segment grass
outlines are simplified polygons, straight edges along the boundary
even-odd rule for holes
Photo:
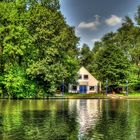
[[[105,95],[97,93],[91,94],[87,94],[73,93],[67,93],[63,96],[68,97],[104,97]]]
[[[131,93],[127,95],[131,97],[133,96],[138,97],[140,97],[140,93]]]
[[[106,96],[105,94],[97,93],[91,94],[87,94],[73,93],[65,93],[64,96],[58,95],[60,96],[56,96],[53,98],[63,98],[61,97],[66,98],[76,98],[74,99],[78,98],[76,99],[80,98],[84,98],[88,99],[92,98],[90,99],[95,98],[108,98],[111,96]],[[129,93],[127,97],[125,93],[117,94],[114,95],[117,97],[126,97],[128,98],[131,97],[129,98],[133,97],[131,98],[135,97],[133,98],[140,97],[140,93],[134,93],[136,92],[132,93]]]
[[[134,97],[132,96],[136,97],[140,97],[140,93],[136,92],[132,92],[134,93],[128,93],[128,97]],[[122,93],[120,94],[115,94],[118,96],[126,96],[126,93]]]

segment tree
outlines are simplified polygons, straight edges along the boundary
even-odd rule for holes
[[[67,81],[71,79],[73,79],[76,74],[77,66],[78,66],[77,59],[77,50],[76,45],[79,39],[75,36],[74,29],[68,26],[64,20],[64,19],[61,13],[56,11],[53,11],[45,7],[38,5],[37,6],[30,9],[29,12],[31,16],[34,12],[34,16],[30,18],[28,25],[29,23],[29,30],[32,35],[34,39],[34,47],[32,52],[34,52],[31,57],[36,53],[35,57],[32,58],[33,62],[29,64],[29,68],[27,68],[27,73],[31,78],[36,80],[38,83],[42,85],[42,81],[44,84],[44,90],[49,92],[50,88],[52,93],[52,86],[53,88],[55,93],[56,89],[56,88],[62,84],[63,80]]]
[[[140,25],[140,6],[139,4],[137,11],[137,15],[136,13],[135,20],[136,20],[138,25]]]
[[[24,97],[28,97],[28,92],[25,92],[27,83],[31,83],[33,86],[35,91],[31,91],[44,94],[49,93],[56,92],[57,87],[61,86],[63,79],[67,82],[71,81],[72,78],[74,81],[78,66],[78,62],[77,60],[78,56],[78,52],[77,45],[79,39],[75,35],[74,28],[69,26],[66,22],[63,16],[59,10],[59,0],[49,0],[45,1],[43,0],[39,1],[33,0],[28,0],[24,1],[22,0],[14,1],[16,0],[5,1],[3,0],[0,4],[0,19],[1,17],[0,26],[0,68],[1,66],[0,74],[4,76],[0,76],[0,86],[2,83],[2,90],[8,93],[12,96],[17,97],[21,96],[25,93]],[[18,84],[18,79],[21,79],[22,82]]]
[[[104,82],[108,79],[111,84],[122,84],[128,78],[129,66],[130,65],[128,59],[124,54],[120,48],[114,45],[109,45],[104,48],[100,49],[101,50],[97,53],[96,54],[95,61],[94,59],[95,66],[94,66],[96,73],[97,76],[100,81]]]
[[[29,34],[25,25],[26,19],[23,18],[26,17],[25,8],[24,10],[20,7],[22,6],[18,3],[10,2],[0,2],[0,15],[1,19],[0,24],[0,75],[3,75],[0,77],[2,77],[0,81],[1,88],[3,93],[7,93],[12,96],[13,96],[17,95],[17,97],[20,96],[16,94],[18,93],[21,94],[17,88],[19,88],[22,93],[25,93],[25,91],[21,84],[18,84],[19,80],[18,79],[25,79],[25,74],[17,74],[18,72],[17,71],[21,69],[19,67],[23,67],[23,72],[27,68],[22,66],[25,62],[24,61],[24,55],[25,57],[28,52],[27,53],[27,49],[31,48],[32,38]],[[16,73],[18,78],[17,77],[17,82],[15,82],[15,77]],[[10,66],[14,65],[13,66],[13,67]],[[10,78],[14,77],[13,78],[13,79]],[[21,10],[19,9],[22,9],[22,11]]]
[[[139,49],[140,51],[140,36],[139,31],[140,33],[139,22],[139,13],[140,7],[138,7],[138,11],[136,15],[136,20],[138,25],[134,24],[132,19],[131,18],[126,16],[123,22],[121,27],[115,32],[108,33],[103,36],[100,42],[98,42],[94,44],[93,53],[93,62],[90,66],[90,71],[95,75],[97,75],[98,79],[102,81],[103,83],[106,79],[110,79],[110,83],[112,84],[118,82],[116,83],[120,83],[122,82],[127,78],[129,81],[129,87],[133,89],[138,89],[138,85],[140,80],[140,55]],[[129,69],[127,71],[127,65]],[[121,71],[120,67],[121,68],[123,69]],[[115,53],[115,49],[116,47],[116,51]],[[123,75],[121,76],[118,75]]]
[[[80,50],[80,58],[79,56],[80,60],[80,65],[85,67],[89,67],[88,66],[91,62],[91,58],[92,56],[91,51],[88,45],[87,44],[83,44],[82,48]]]

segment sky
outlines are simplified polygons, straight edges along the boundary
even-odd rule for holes
[[[60,0],[61,7],[61,11],[64,16],[65,17],[68,24],[75,27],[76,35],[81,38],[80,39],[80,45],[81,47],[83,43],[89,44],[90,48],[92,48],[95,41],[99,41],[103,35],[109,32],[117,30],[121,25],[123,21],[125,16],[129,16],[129,17],[133,18],[136,13],[138,5],[140,5],[140,0]]]

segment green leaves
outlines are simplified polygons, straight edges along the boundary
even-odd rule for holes
[[[114,45],[108,44],[108,46],[106,46],[103,48],[99,49],[99,50],[96,54],[94,60],[94,71],[98,79],[105,83],[106,79],[108,79],[111,84],[120,84],[124,82],[125,82],[126,79],[128,79],[128,75],[130,66],[129,60],[128,59],[123,52],[119,47]]]
[[[15,98],[19,98],[30,97],[34,95],[35,93],[35,85],[34,85],[32,81],[32,83],[27,79],[26,74],[23,68],[19,66],[17,65],[19,64],[13,63],[15,64],[10,64],[8,68],[6,70],[3,76],[3,79],[2,84],[4,85],[8,95]]]
[[[140,25],[140,6],[138,6],[137,14],[136,14],[135,18],[136,20],[138,25]]]
[[[15,97],[22,97],[20,98],[35,96],[39,93],[43,94],[48,93],[54,92],[62,84],[63,80],[68,81],[71,79],[75,79],[75,75],[77,74],[78,61],[77,60],[78,54],[78,50],[76,46],[79,39],[75,35],[74,28],[69,26],[66,22],[63,16],[59,10],[59,0],[42,0],[38,1],[34,0],[19,0],[17,1],[13,0],[10,1],[4,1],[0,2],[0,19],[1,17],[0,26],[0,64],[1,70],[0,70],[3,80],[1,80],[2,85],[3,84],[6,91],[10,96]]]
[[[91,50],[90,52],[90,49],[88,45],[87,44],[83,44],[82,48],[81,48],[79,56],[80,60],[80,65],[85,67],[89,67],[87,66],[91,63],[92,59],[92,55],[93,55]]]

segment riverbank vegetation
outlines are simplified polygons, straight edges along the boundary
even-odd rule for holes
[[[77,77],[77,72],[80,66],[84,66],[100,81],[101,81],[104,87],[106,79],[110,85],[114,85],[118,87],[125,87],[126,79],[129,83],[129,90],[134,91],[140,91],[140,7],[139,7],[134,21],[128,17],[126,17],[121,26],[116,32],[112,32],[104,35],[100,42],[96,42],[92,50],[85,44],[80,50],[77,46],[80,39],[75,34],[75,28],[68,25],[60,10],[60,5],[58,0],[42,0],[38,1],[34,0],[1,0],[0,3],[0,93],[2,97],[7,96],[14,98],[18,98],[45,97],[54,94],[57,90],[61,91],[62,85],[64,82],[66,91],[68,83],[74,83]]]
[[[106,94],[108,95],[99,93],[89,94],[74,93],[66,93],[63,95],[61,94],[50,97],[47,98],[53,99],[51,98],[60,99],[64,99],[62,98],[67,99],[110,99],[110,98],[114,99],[112,98],[117,99],[127,99],[136,98],[140,98],[140,93],[131,93],[127,95],[125,94],[127,93],[121,93],[117,94],[119,93],[113,94]]]

